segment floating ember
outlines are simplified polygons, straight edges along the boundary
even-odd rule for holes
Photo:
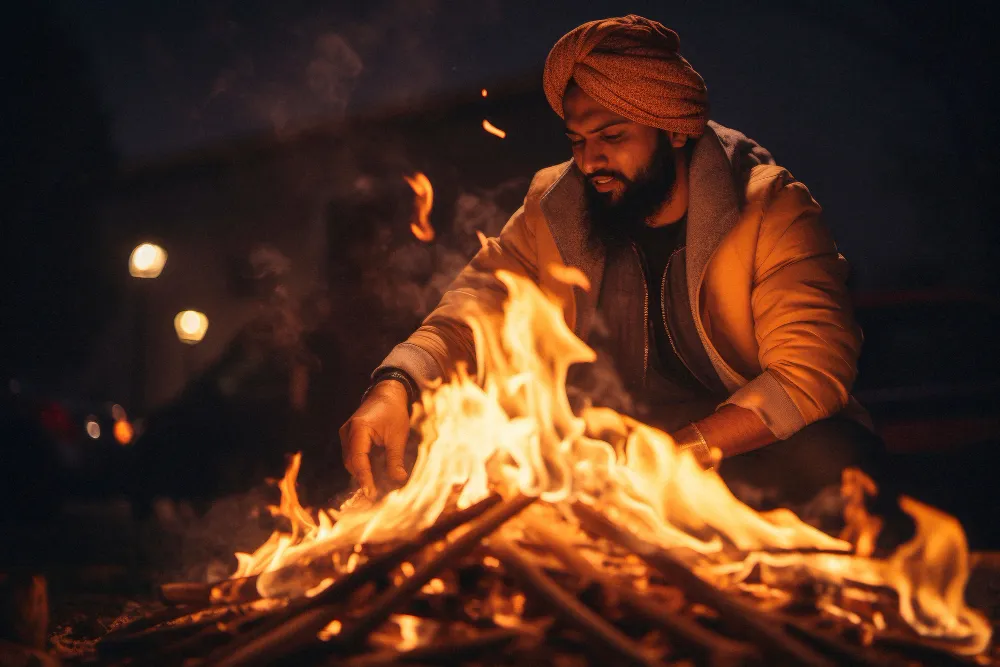
[[[417,172],[411,177],[406,175],[404,178],[415,194],[415,207],[413,219],[410,225],[411,231],[418,240],[425,242],[431,242],[435,236],[435,232],[429,218],[433,205],[433,188],[428,178],[421,172]]]
[[[502,139],[506,138],[506,133],[504,130],[500,129],[495,126],[488,120],[484,119],[482,123],[483,129],[492,134]]]
[[[874,490],[872,482],[853,470],[845,476],[847,526],[842,539],[825,534],[784,509],[759,514],[736,499],[714,470],[705,471],[691,454],[679,451],[667,434],[606,408],[589,408],[575,415],[566,396],[566,373],[572,364],[593,361],[596,354],[566,327],[561,308],[524,277],[499,272],[508,295],[502,314],[474,304],[467,314],[480,364],[474,376],[464,368],[423,395],[412,420],[421,437],[418,456],[407,484],[373,503],[358,495],[339,508],[310,513],[299,504],[294,486],[301,459],[294,457],[281,483],[281,504],[271,509],[290,523],[252,554],[236,554],[240,565],[231,580],[203,590],[203,606],[228,612],[203,615],[183,640],[186,652],[202,643],[214,648],[206,664],[325,664],[334,655],[354,666],[487,658],[491,664],[550,664],[577,656],[583,665],[597,652],[603,664],[660,665],[684,657],[699,664],[866,665],[901,664],[901,656],[934,665],[985,652],[992,632],[986,620],[963,603],[969,565],[964,533],[955,519],[908,498],[901,503],[917,524],[916,535],[885,559],[871,556],[876,521],[863,511],[862,498]],[[563,280],[586,288],[586,280],[573,269],[563,269]]]

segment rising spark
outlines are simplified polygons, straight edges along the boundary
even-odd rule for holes
[[[492,134],[502,139],[506,137],[506,132],[498,128],[488,121],[489,120],[484,119],[482,123],[483,129]]]

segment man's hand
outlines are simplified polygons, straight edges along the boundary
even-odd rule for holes
[[[374,498],[376,491],[369,455],[372,445],[384,446],[386,450],[386,471],[390,478],[398,482],[406,481],[407,475],[403,463],[404,452],[409,433],[410,422],[408,410],[408,397],[406,389],[400,381],[386,378],[371,389],[358,409],[340,429],[339,433],[345,467],[358,481],[368,497]]]

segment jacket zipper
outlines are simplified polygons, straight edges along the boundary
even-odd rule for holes
[[[661,279],[660,294],[661,316],[663,324],[667,337],[672,349],[677,357],[694,378],[695,376],[693,372],[684,359],[679,353],[671,333],[666,314],[665,301],[665,285],[671,263],[675,255],[685,247],[681,246],[674,251],[669,257]]]
[[[642,379],[643,385],[645,388],[648,367],[649,345],[649,292],[644,268],[643,257],[634,242],[630,244],[639,262],[641,272],[643,273],[644,307],[643,331],[644,333],[644,350]]]

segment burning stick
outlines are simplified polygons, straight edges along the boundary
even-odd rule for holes
[[[194,605],[203,607],[209,605],[211,592],[213,587],[209,584],[180,582],[176,583],[167,583],[160,586],[160,596],[164,603],[175,605]]]
[[[707,630],[695,622],[664,610],[634,590],[618,583],[610,576],[593,565],[559,535],[540,521],[529,521],[528,535],[533,538],[537,536],[539,544],[549,548],[554,556],[575,572],[585,581],[594,581],[600,584],[608,595],[663,630],[666,636],[680,648],[696,658],[698,663],[718,667],[748,664],[755,653],[752,648]]]
[[[411,231],[418,240],[425,242],[431,242],[435,237],[435,231],[430,222],[429,216],[433,206],[433,188],[427,176],[420,172],[416,172],[412,177],[403,176],[415,194],[415,211],[414,218],[410,225]]]
[[[520,495],[488,511],[480,521],[418,569],[399,586],[387,591],[374,601],[371,609],[363,616],[346,632],[336,638],[338,644],[351,645],[366,637],[387,619],[402,604],[416,593],[431,579],[462,556],[470,551],[489,535],[536,500],[535,497]]]
[[[573,510],[581,520],[585,522],[589,530],[606,538],[633,552],[662,574],[673,584],[681,588],[691,600],[704,604],[716,610],[733,631],[761,645],[770,655],[771,659],[781,664],[794,665],[833,667],[834,663],[787,634],[777,622],[705,581],[665,552],[645,542],[627,530],[620,528],[596,510],[581,503],[576,503]]]
[[[504,566],[514,576],[530,591],[539,595],[551,608],[554,613],[583,632],[584,636],[613,655],[627,658],[630,663],[651,667],[662,665],[660,661],[652,658],[637,644],[561,588],[538,568],[525,558],[517,548],[500,538],[495,537],[490,540],[488,549]]]
[[[483,538],[534,501],[533,497],[521,496],[498,506],[499,497],[491,496],[477,504],[446,517],[414,539],[363,564],[315,597],[298,603],[293,616],[283,615],[250,636],[227,647],[221,654],[210,656],[209,663],[226,667],[270,664],[279,657],[293,655],[316,643],[318,633],[343,613],[343,605],[349,595],[362,586],[385,574],[413,553],[440,539],[450,531],[483,514],[481,520],[419,569],[400,586],[387,591],[373,602],[371,609],[346,632],[329,639],[329,647],[354,646],[380,625],[402,604],[440,571],[474,547]]]
[[[437,642],[431,645],[418,647],[407,651],[385,651],[354,658],[343,664],[347,667],[389,667],[401,664],[418,663],[431,664],[454,663],[480,656],[489,651],[497,650],[508,646],[520,637],[521,633],[512,629],[501,628],[484,632],[474,637],[452,641]]]

